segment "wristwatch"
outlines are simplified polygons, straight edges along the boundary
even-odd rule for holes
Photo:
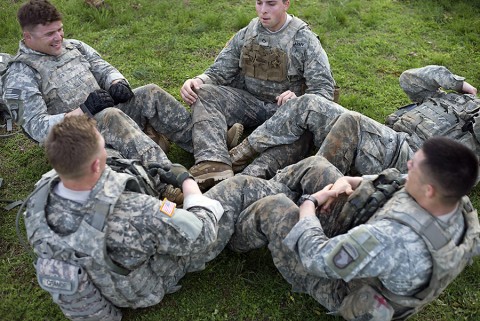
[[[298,201],[298,206],[299,206],[305,202],[307,200],[313,202],[316,209],[319,205],[319,204],[316,198],[309,194],[305,194],[301,196]]]

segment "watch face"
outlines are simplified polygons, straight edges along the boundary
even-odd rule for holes
[[[301,196],[298,201],[298,206],[299,206],[307,199],[309,195],[307,194],[305,194]]]
[[[312,202],[317,209],[318,205],[318,201],[312,196],[308,194],[305,194],[301,196],[299,200],[298,205],[299,207],[304,202],[308,200]]]

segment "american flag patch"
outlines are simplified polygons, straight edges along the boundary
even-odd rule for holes
[[[6,90],[5,88],[4,98],[7,100],[16,100],[20,99],[21,92],[23,92],[20,89],[8,88]]]
[[[172,216],[174,212],[176,207],[176,203],[168,201],[165,197],[160,206],[160,211],[165,214],[171,217]]]

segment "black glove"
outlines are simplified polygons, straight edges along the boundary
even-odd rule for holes
[[[101,111],[106,108],[114,106],[114,101],[107,91],[102,89],[98,89],[92,92],[91,92],[83,104],[80,105],[80,107],[83,112],[91,117],[97,113]]]
[[[114,84],[109,88],[109,93],[113,99],[115,103],[115,105],[126,102],[131,99],[134,95],[134,94],[126,80],[122,79]]]
[[[193,177],[184,166],[180,165],[182,164],[172,163],[170,170],[166,171],[160,168],[156,168],[156,174],[160,176],[160,180],[165,183],[173,185],[175,187],[181,188],[184,181],[188,178],[193,178]],[[151,167],[149,167],[149,174],[154,176],[152,170],[154,169]]]

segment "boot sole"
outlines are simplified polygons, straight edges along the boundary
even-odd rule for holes
[[[216,182],[227,179],[234,176],[234,172],[231,170],[228,170],[220,172],[215,172],[204,174],[194,177],[195,181],[199,184],[203,183],[208,180],[211,179],[215,182]]]
[[[229,150],[237,146],[242,135],[243,135],[244,127],[243,125],[239,124],[237,125],[239,126],[233,125],[237,127],[237,128],[235,136],[230,140],[232,141],[227,141],[227,146]],[[232,127],[230,130],[232,130],[233,126]]]

